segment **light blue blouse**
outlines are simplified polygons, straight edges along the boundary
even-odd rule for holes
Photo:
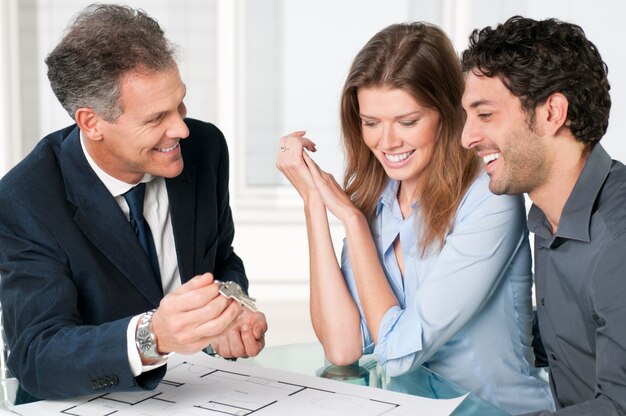
[[[489,178],[483,172],[471,186],[462,200],[442,250],[432,249],[422,257],[417,242],[420,225],[418,204],[410,217],[403,219],[396,196],[400,182],[389,180],[380,198],[371,227],[373,236],[384,272],[400,305],[386,311],[379,329],[378,344],[374,345],[363,314],[345,241],[342,257],[342,271],[347,284],[359,307],[364,353],[373,353],[389,376],[403,374],[423,365],[512,414],[555,408],[549,388],[535,367],[532,349],[531,259],[523,196],[495,196],[488,189]],[[403,280],[393,248],[393,242],[399,235],[405,262]]]

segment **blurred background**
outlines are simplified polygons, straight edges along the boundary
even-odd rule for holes
[[[614,158],[626,161],[626,147],[623,136],[626,129],[626,56],[619,47],[626,38],[626,3],[618,0],[196,0],[130,0],[113,2],[143,9],[162,24],[169,39],[180,47],[179,66],[188,91],[186,101],[189,116],[215,123],[226,134],[231,158],[231,200],[236,226],[235,249],[244,260],[251,285],[250,291],[267,315],[270,328],[267,341],[271,345],[315,340],[308,314],[308,254],[302,205],[297,194],[274,167],[279,137],[295,130],[304,130],[317,144],[318,151],[314,157],[320,165],[338,178],[342,177],[343,156],[339,145],[338,102],[342,85],[353,57],[374,33],[392,23],[421,20],[433,23],[445,29],[459,53],[466,47],[468,35],[474,28],[497,24],[516,14],[537,18],[553,17],[579,24],[598,48],[609,68],[613,104],[608,134],[602,142]],[[64,28],[76,13],[92,2],[81,0],[0,0],[0,177],[22,159],[44,135],[73,123],[53,96],[47,80],[44,59],[60,39]],[[340,252],[343,237],[340,225],[334,220],[332,226],[336,252]]]

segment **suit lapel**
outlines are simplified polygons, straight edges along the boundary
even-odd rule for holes
[[[168,195],[170,212],[174,236],[181,282],[184,283],[194,276],[195,245],[196,191],[195,171],[192,166],[185,164],[185,168],[181,174],[174,178],[166,179],[166,183]]]
[[[135,234],[115,200],[88,164],[80,144],[79,129],[75,128],[61,144],[60,164],[66,186],[67,200],[77,207],[74,218],[77,225],[85,235],[102,253],[154,306],[158,306],[162,294],[153,277],[149,262]]]

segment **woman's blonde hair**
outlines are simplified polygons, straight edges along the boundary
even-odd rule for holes
[[[377,203],[387,179],[384,169],[363,140],[357,92],[358,88],[379,87],[402,90],[410,94],[420,105],[435,109],[440,115],[440,126],[433,157],[421,174],[423,179],[414,200],[419,202],[423,230],[419,243],[422,254],[435,243],[440,250],[451,227],[457,208],[463,196],[480,171],[481,161],[472,153],[461,146],[461,135],[465,118],[461,105],[464,83],[459,60],[450,41],[442,30],[430,24],[416,22],[392,25],[384,29],[371,38],[354,59],[344,86],[341,101],[341,128],[346,157],[344,187],[353,202],[369,219],[373,217]]]

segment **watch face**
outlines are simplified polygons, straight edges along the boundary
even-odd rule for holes
[[[140,329],[137,333],[137,341],[142,351],[148,351],[153,345],[153,341],[150,332],[147,330]]]

